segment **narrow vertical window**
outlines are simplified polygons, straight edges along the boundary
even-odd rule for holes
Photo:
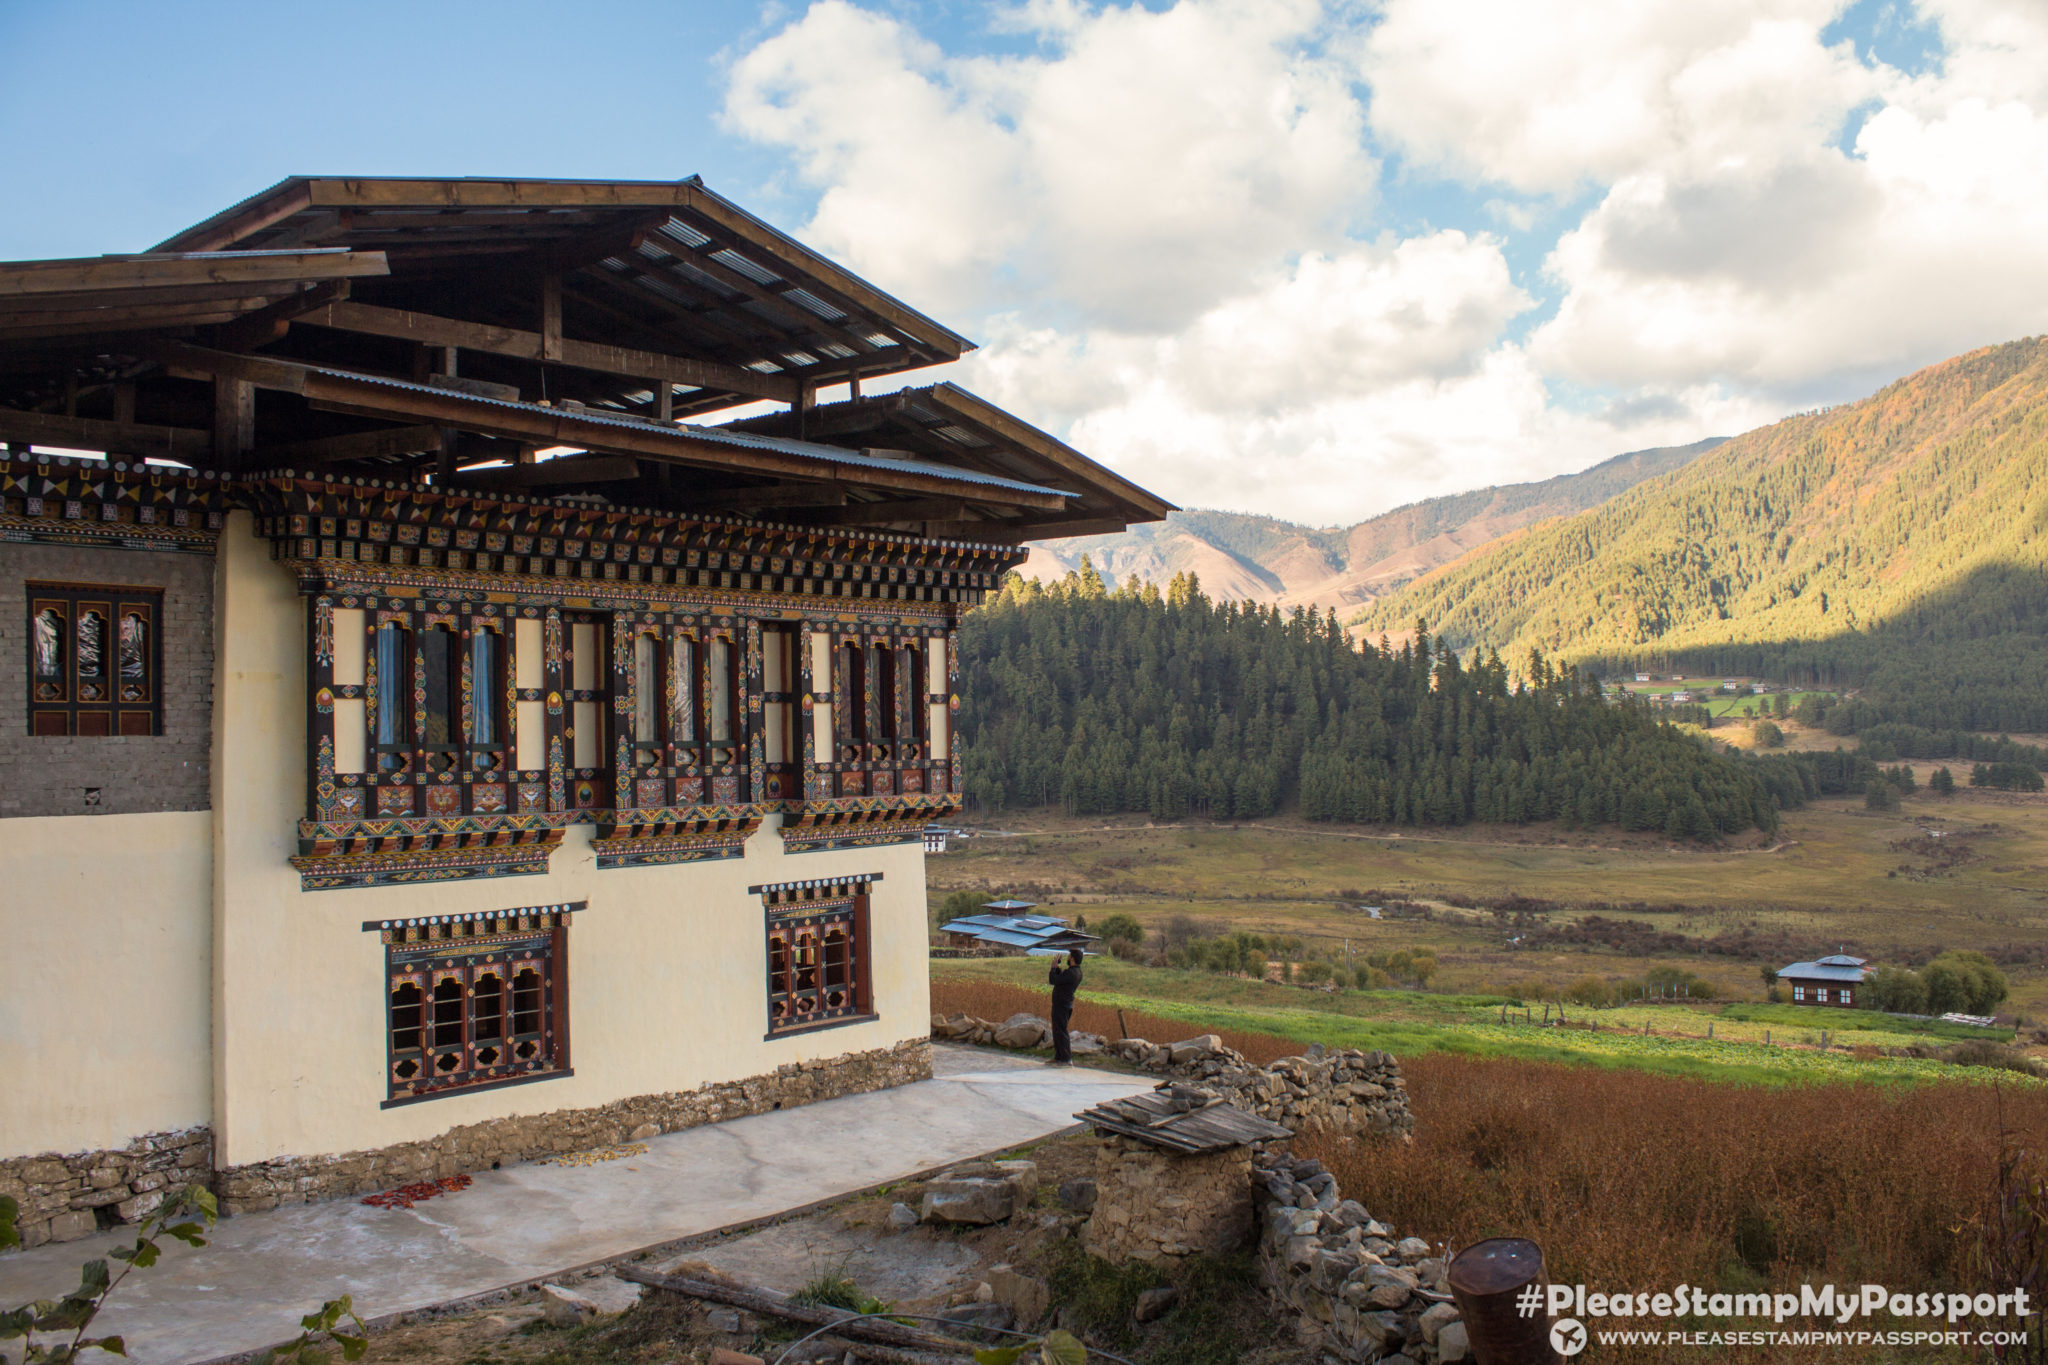
[[[503,653],[500,636],[493,630],[478,628],[471,634],[470,655],[471,701],[469,743],[478,746],[496,746],[501,742],[503,677]]]
[[[502,974],[495,968],[488,967],[478,970],[471,992],[471,1039],[475,1049],[473,1063],[480,1068],[494,1066],[502,1059],[505,1028],[505,992]]]
[[[406,722],[411,691],[406,629],[398,622],[384,622],[378,628],[376,638],[376,662],[377,672],[376,743],[380,748],[403,746],[409,741],[409,728]]]
[[[698,676],[699,658],[696,642],[689,636],[679,636],[674,643],[677,692],[674,714],[674,734],[676,743],[694,745],[699,741],[698,708],[699,682]]]
[[[864,745],[868,738],[864,652],[852,641],[838,649],[839,665],[838,691],[843,719],[840,726],[842,743],[848,746]],[[855,759],[865,754],[854,754]]]
[[[86,609],[78,617],[76,652],[80,702],[104,701],[107,695],[104,673],[105,617],[99,610]]]
[[[35,701],[63,701],[67,699],[65,683],[64,653],[65,617],[56,607],[42,609],[34,618],[33,637]]]
[[[147,701],[151,695],[148,646],[149,625],[139,611],[129,611],[121,616],[119,624],[119,683],[121,700],[128,702]]]
[[[447,1075],[465,1069],[464,1042],[466,1003],[463,981],[459,975],[449,975],[435,984],[431,999],[431,1034],[430,1047],[434,1055],[433,1067],[436,1075]]]
[[[424,997],[419,985],[409,979],[395,983],[390,996],[392,1075],[394,1084],[403,1084],[416,1079],[422,1071]]]
[[[663,690],[659,662],[659,644],[653,635],[642,633],[634,636],[632,668],[633,739],[636,747],[634,763],[642,767],[652,766],[660,762],[658,724]]]
[[[874,701],[877,724],[877,737],[881,742],[892,743],[899,738],[900,699],[898,693],[898,673],[896,652],[882,645],[871,646],[870,654],[875,676]]]
[[[521,1061],[531,1061],[542,1054],[543,997],[543,980],[536,965],[523,965],[512,978],[514,1057]]]
[[[904,691],[903,703],[909,723],[909,738],[921,744],[927,738],[929,731],[929,717],[925,687],[926,668],[922,652],[915,645],[902,649],[899,664],[899,673]]]
[[[421,742],[423,748],[444,750],[455,740],[455,700],[458,677],[456,670],[455,634],[448,627],[437,625],[422,632],[420,642],[420,677],[423,699]],[[447,765],[430,761],[429,766],[439,770]]]
[[[731,640],[723,636],[715,636],[709,644],[710,681],[708,740],[715,746],[731,746],[734,742],[734,695],[736,678]]]

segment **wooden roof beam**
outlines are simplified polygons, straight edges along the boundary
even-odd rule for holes
[[[256,456],[258,464],[311,464],[382,458],[440,451],[443,429],[434,426],[412,425],[339,435],[262,448]]]
[[[434,346],[449,346],[537,362],[545,358],[542,333],[440,317],[435,315],[345,301],[307,313],[296,321],[333,329],[403,339]],[[798,381],[785,375],[772,375],[739,367],[565,338],[558,340],[557,364],[644,380],[661,380],[703,388],[717,388],[785,402],[795,402],[800,392]]]
[[[0,408],[0,440],[100,451],[127,456],[165,458],[189,464],[206,462],[214,447],[210,430],[70,417]]]
[[[158,287],[278,283],[386,275],[390,272],[385,253],[330,249],[296,252],[262,252],[161,256],[140,256],[14,262],[0,262],[0,297],[71,293],[83,290],[147,290]]]
[[[718,468],[776,478],[844,482],[853,486],[945,497],[969,497],[979,503],[1057,512],[1069,506],[1069,495],[1037,488],[978,483],[969,490],[943,466],[845,465],[830,453],[730,443],[683,428],[583,416],[580,412],[522,403],[484,402],[451,390],[429,389],[267,358],[218,351],[158,340],[140,347],[175,376],[203,375],[301,395],[316,409],[386,420],[409,418],[419,424],[445,426],[501,439],[630,455],[685,466]]]

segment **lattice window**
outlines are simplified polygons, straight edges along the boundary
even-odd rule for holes
[[[451,1091],[512,1082],[563,1070],[567,1067],[566,926],[540,933],[471,937],[430,944],[393,945],[387,949],[388,1087],[391,1100],[419,1099]]]
[[[332,715],[336,791],[322,814],[391,817],[491,814],[512,809],[518,691],[512,685],[514,619],[491,608],[391,599],[368,611],[352,608],[331,611],[332,624],[316,626],[315,665],[331,668],[333,681],[315,692],[316,715]]]
[[[161,590],[136,587],[31,583],[27,585],[28,734],[47,736],[147,736],[161,734]]]
[[[873,1016],[869,976],[868,896],[865,882],[769,890],[765,894],[769,1037]]]

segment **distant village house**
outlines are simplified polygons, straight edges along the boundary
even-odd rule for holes
[[[1051,955],[1079,948],[1087,952],[1100,938],[1075,928],[1062,918],[1029,914],[1036,904],[1012,898],[985,903],[983,914],[963,917],[947,922],[940,930],[950,947],[1004,950],[1019,955]]]
[[[1792,1003],[1852,1007],[1856,1004],[1857,991],[1868,975],[1866,959],[1839,954],[1822,957],[1814,961],[1794,963],[1780,970],[1777,978],[1789,986]]]

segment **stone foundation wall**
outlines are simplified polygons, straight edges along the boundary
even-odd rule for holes
[[[501,1119],[457,1127],[431,1140],[348,1154],[282,1159],[220,1171],[214,1183],[224,1212],[237,1213],[382,1190],[427,1179],[490,1168],[498,1164],[590,1149],[846,1095],[876,1091],[932,1077],[930,1042],[917,1038],[886,1049],[785,1065],[773,1073],[676,1092],[639,1096],[599,1107]]]
[[[1150,1262],[1193,1255],[1225,1255],[1250,1241],[1255,1219],[1251,1179],[1252,1155],[1247,1147],[1198,1156],[1172,1154],[1122,1137],[1102,1142],[1095,1178],[1095,1201],[1083,1234],[1088,1252],[1117,1264],[1134,1259]]]
[[[1313,1043],[1303,1055],[1285,1057],[1260,1068],[1210,1034],[1164,1045],[1137,1038],[1110,1040],[1089,1033],[1074,1033],[1072,1039],[1075,1056],[1106,1053],[1135,1066],[1212,1089],[1229,1102],[1303,1135],[1329,1133],[1406,1138],[1415,1126],[1397,1059],[1384,1051],[1332,1050]],[[999,1023],[962,1014],[932,1016],[933,1037],[970,1044],[1026,1050],[1050,1047],[1050,1024],[1041,1017],[1021,1013]]]
[[[1396,1230],[1375,1220],[1361,1204],[1343,1197],[1334,1177],[1318,1162],[1271,1151],[1258,1157],[1256,1180],[1260,1227],[1258,1259],[1263,1286],[1288,1317],[1307,1358],[1330,1362],[1377,1362],[1383,1365],[1457,1365],[1471,1359],[1466,1329],[1448,1288],[1446,1253],[1417,1237],[1398,1238]]]
[[[64,1154],[49,1154],[0,1160],[0,1194],[12,1196],[20,1204],[19,1229],[24,1247],[79,1239],[100,1228],[138,1222],[156,1210],[165,1199],[211,1177],[212,1133],[204,1127],[185,1131],[151,1134],[134,1139],[123,1149]]]

